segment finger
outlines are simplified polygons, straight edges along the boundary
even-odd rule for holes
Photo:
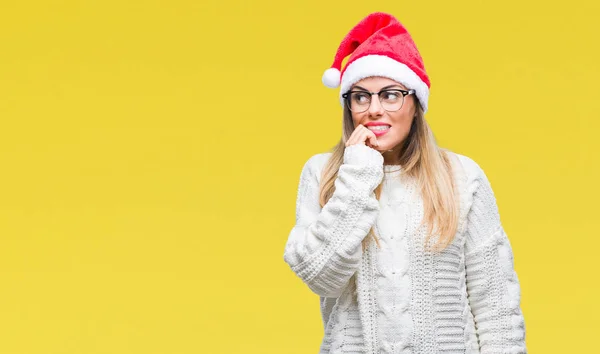
[[[347,147],[351,145],[354,134],[354,131],[350,136],[345,143],[346,148]]]
[[[346,142],[346,147],[347,147],[354,144],[355,140],[356,140],[356,136],[355,132],[353,132]]]
[[[351,135],[348,139],[346,143],[346,147],[352,145],[356,144],[358,140],[357,138],[359,137],[361,131],[364,126],[360,124],[354,129],[354,130]]]
[[[360,136],[360,142],[364,144],[365,145],[372,147],[370,140],[370,136],[369,131],[363,131]]]
[[[369,136],[369,140],[374,146],[379,147],[379,143],[377,139],[377,138],[374,133],[370,132],[372,133]]]
[[[367,144],[369,136],[369,134],[368,129],[365,128],[361,133],[360,137],[360,141],[366,144]]]
[[[366,145],[368,145],[372,147],[374,146],[376,147],[378,146],[378,142],[376,137],[374,133],[370,130],[366,128],[365,129],[363,137],[364,140]]]
[[[372,131],[367,128],[366,129],[366,130],[368,142],[374,146],[379,146],[379,143],[376,136]]]

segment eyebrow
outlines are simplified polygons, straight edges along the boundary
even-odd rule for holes
[[[393,84],[384,87],[380,89],[380,91],[388,89],[394,87],[400,87],[401,90],[402,88],[397,84]],[[369,92],[368,90],[360,86],[354,86],[355,89],[358,89]]]

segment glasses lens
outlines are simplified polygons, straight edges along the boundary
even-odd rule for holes
[[[383,108],[387,111],[397,111],[401,109],[403,105],[404,97],[401,91],[394,90],[390,90],[386,91],[382,91],[379,95],[379,98]]]
[[[356,112],[364,112],[369,108],[371,100],[371,96],[369,93],[357,92],[351,92],[347,102],[348,102],[348,107],[351,111]]]

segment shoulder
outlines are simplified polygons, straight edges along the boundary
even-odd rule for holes
[[[302,169],[302,174],[315,176],[318,179],[320,179],[321,173],[325,165],[331,157],[332,153],[330,152],[321,152],[323,153],[312,154],[306,161]]]
[[[458,178],[459,184],[459,189],[461,204],[461,215],[460,228],[462,233],[468,225],[468,220],[481,220],[482,215],[487,218],[498,219],[498,210],[494,193],[491,185],[484,171],[479,162],[468,156],[461,154],[451,152],[452,158],[455,162],[460,172],[454,172],[462,177]],[[467,219],[470,217],[475,219]]]
[[[454,162],[454,166],[459,169],[467,185],[479,182],[483,179],[487,179],[484,171],[480,164],[472,158],[466,155],[461,154],[448,150],[447,152],[450,157]]]
[[[312,167],[322,167],[328,161],[332,154],[331,152],[325,152],[321,153],[318,153],[310,156],[304,165],[308,165]]]

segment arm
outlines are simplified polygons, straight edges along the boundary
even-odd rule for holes
[[[506,234],[501,224],[495,197],[489,181],[484,171],[473,161],[475,176],[469,184],[469,189],[473,194],[473,201],[468,214],[465,247],[466,279],[470,305],[475,320],[476,330],[482,354],[508,353],[513,354],[522,354],[527,353],[525,342],[525,329],[524,320],[520,306],[520,286],[514,267],[512,249]]]
[[[346,147],[344,152],[343,163],[340,167],[335,182],[335,191],[327,203],[321,208],[318,201],[319,195],[319,188],[315,156],[308,160],[301,171],[296,207],[296,222],[289,235],[284,252],[284,259],[296,275],[302,279],[314,293],[324,297],[338,297],[358,268],[362,253],[361,243],[375,222],[379,209],[379,203],[374,194],[374,190],[380,183],[383,177],[383,158],[380,152],[365,145],[359,144]]]

